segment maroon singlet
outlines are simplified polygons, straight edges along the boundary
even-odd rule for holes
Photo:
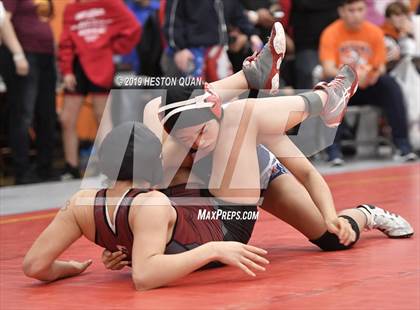
[[[129,212],[133,199],[138,195],[147,191],[136,189],[130,189],[121,199],[114,212],[115,215],[114,226],[109,218],[106,206],[106,188],[98,191],[95,200],[94,210],[95,230],[95,243],[100,246],[112,252],[121,251],[127,255],[126,260],[131,262],[132,256],[132,249],[134,237],[129,224]],[[212,205],[186,206],[172,205],[176,211],[177,217],[172,237],[166,246],[165,254],[174,254],[190,250],[198,246],[211,241],[224,241],[224,236],[222,227],[223,223],[219,220],[198,220],[198,213],[199,209],[213,210]],[[189,195],[184,192],[183,195]]]

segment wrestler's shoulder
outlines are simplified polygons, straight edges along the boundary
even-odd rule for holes
[[[149,191],[138,195],[134,198],[133,203],[133,204],[140,205],[147,205],[162,206],[166,206],[170,205],[170,201],[168,197],[166,195],[159,191],[155,190],[154,190]]]

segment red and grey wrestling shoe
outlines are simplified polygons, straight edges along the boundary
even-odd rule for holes
[[[279,90],[280,66],[285,55],[286,49],[286,42],[285,33],[282,24],[278,22],[276,22],[273,27],[271,33],[268,43],[263,48],[261,51],[245,59],[242,69],[246,78],[250,89],[262,89],[269,90],[272,95]]]
[[[381,208],[366,204],[357,207],[357,209],[365,214],[367,219],[367,224],[366,226],[368,230],[374,229],[378,229],[390,238],[407,238],[411,237],[414,233],[414,231],[410,224],[404,218],[399,215],[390,212]]]
[[[322,90],[326,92],[328,96],[327,101],[320,115],[321,118],[328,127],[337,127],[341,122],[347,109],[347,105],[350,99],[355,93],[358,87],[358,77],[356,72],[350,65],[344,65],[339,71],[336,77],[330,82],[320,82],[315,86],[314,90]]]

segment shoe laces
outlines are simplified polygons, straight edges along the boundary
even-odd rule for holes
[[[344,87],[344,85],[345,77],[341,75],[339,75],[335,77],[334,80],[329,83],[328,86],[333,87]]]
[[[374,225],[375,227],[380,226],[386,224],[390,220],[394,222],[397,222],[399,217],[397,214],[389,212],[390,211],[384,210],[383,211],[383,212],[374,214]]]
[[[258,52],[254,52],[251,56],[247,57],[245,61],[251,63],[255,61],[258,57],[260,53],[260,51]]]

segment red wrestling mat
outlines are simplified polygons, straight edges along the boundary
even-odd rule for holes
[[[77,241],[66,254],[65,258],[84,260],[93,257],[94,263],[84,275],[46,285],[25,277],[21,271],[21,265],[24,254],[34,239],[48,223],[52,212],[45,212],[0,218],[0,237],[1,241],[0,262],[0,309],[204,309],[409,309],[420,309],[419,273],[420,269],[418,235],[410,239],[395,240],[386,238],[382,233],[376,231],[365,234],[353,250],[347,251],[323,253],[287,225],[264,213],[257,224],[251,243],[269,250],[268,258],[271,262],[265,273],[259,273],[256,279],[251,279],[238,269],[227,267],[215,270],[197,272],[167,287],[147,292],[137,292],[132,288],[129,270],[114,272],[107,272],[100,261],[101,249],[83,240]],[[327,177],[339,209],[352,207],[361,202],[372,203],[397,212],[406,217],[419,233],[420,164],[337,175]]]

